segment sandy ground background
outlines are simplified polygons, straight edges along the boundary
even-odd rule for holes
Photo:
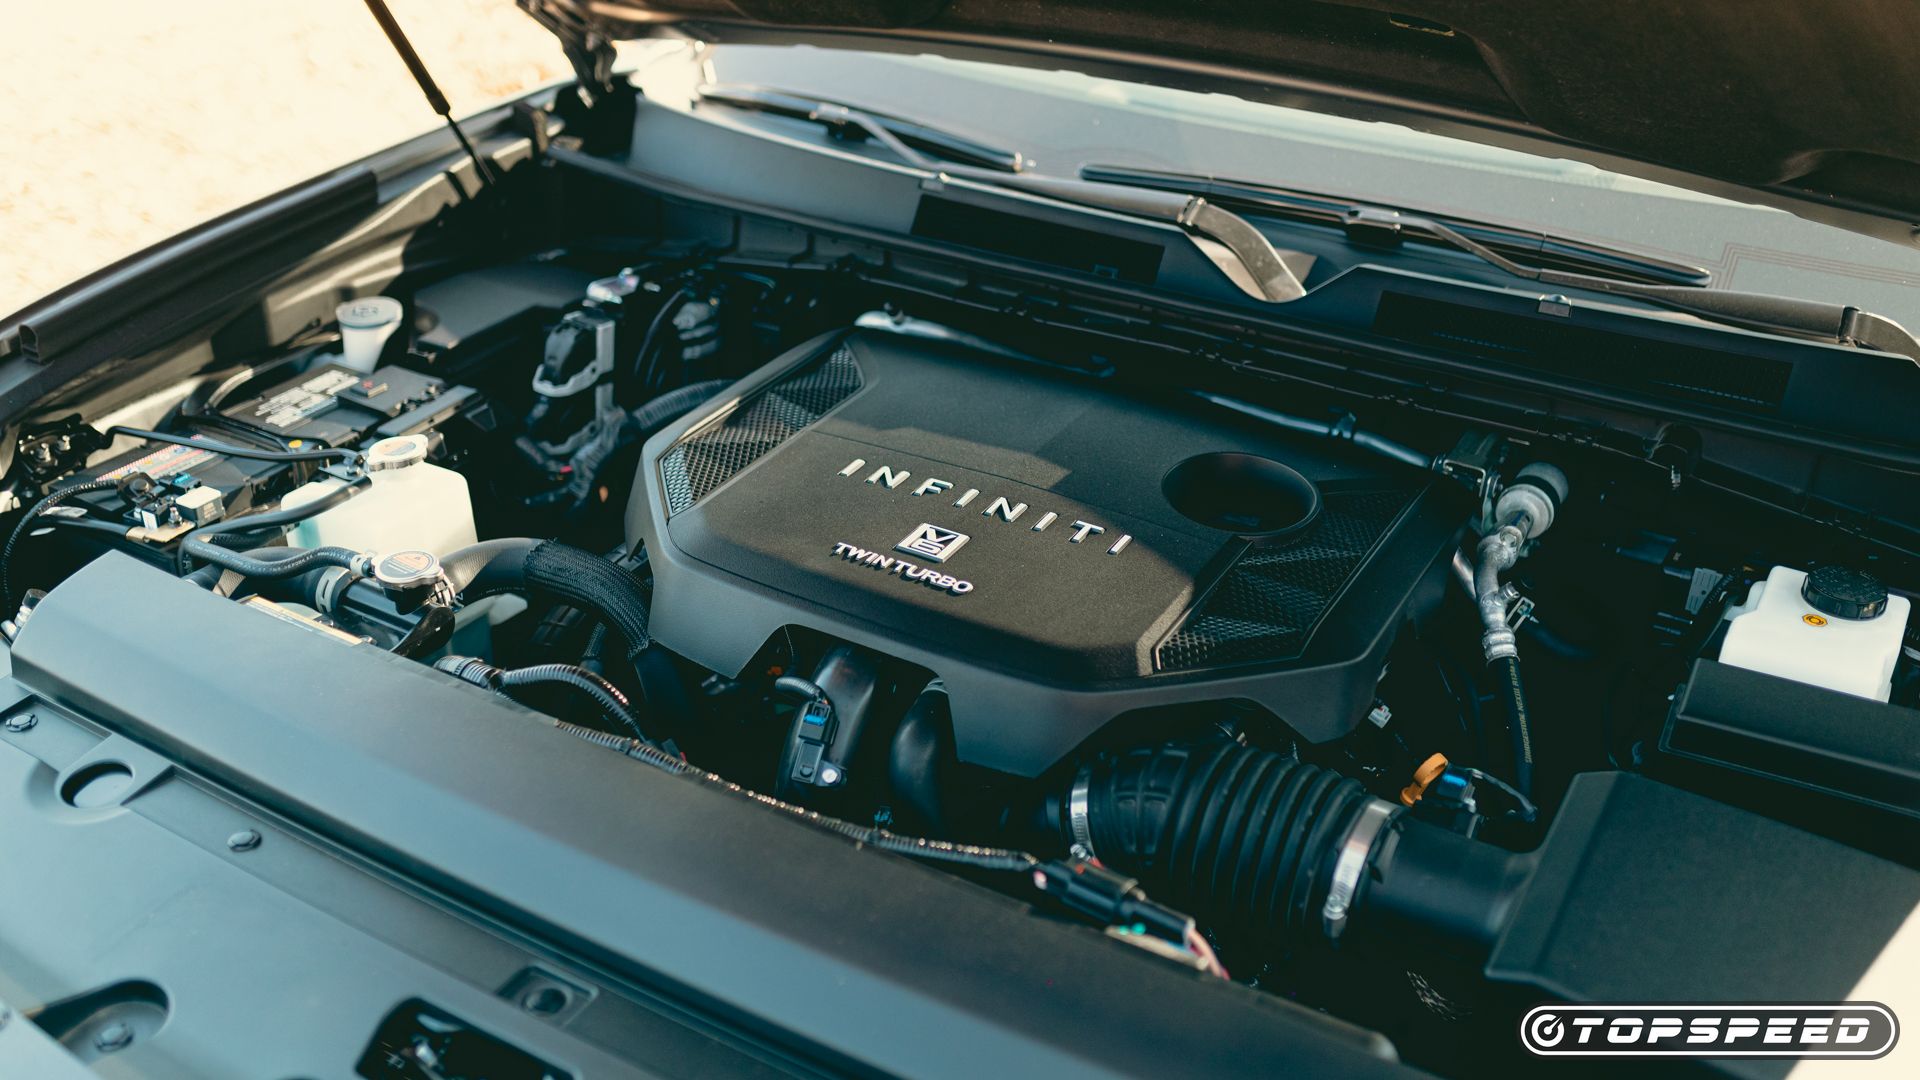
[[[434,127],[439,122],[360,0],[96,0],[0,0],[0,39],[8,48],[0,73],[0,317],[84,274],[210,217]],[[388,0],[392,10],[460,117],[571,74],[555,40],[506,0]]]

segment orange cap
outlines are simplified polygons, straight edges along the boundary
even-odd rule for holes
[[[1427,786],[1440,776],[1448,766],[1448,760],[1443,754],[1435,753],[1430,756],[1415,770],[1412,783],[1403,789],[1399,796],[1402,805],[1411,806],[1422,797]]]

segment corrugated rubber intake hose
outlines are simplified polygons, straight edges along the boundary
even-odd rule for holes
[[[1114,761],[1097,765],[1086,779],[1086,814],[1092,854],[1111,868],[1136,877],[1155,899],[1191,914],[1226,940],[1264,956],[1278,956],[1288,943],[1318,930],[1339,847],[1371,797],[1358,781],[1278,753],[1228,743],[1206,748],[1173,744],[1133,750]]]
[[[1191,914],[1230,947],[1264,959],[1277,959],[1293,944],[1351,929],[1364,941],[1479,957],[1490,949],[1531,866],[1529,858],[1412,818],[1368,794],[1358,781],[1278,753],[1230,743],[1204,746],[1169,745],[1135,750],[1082,772],[1066,807],[1062,833],[1110,868],[1135,877],[1156,899]],[[1328,904],[1343,874],[1345,894]]]

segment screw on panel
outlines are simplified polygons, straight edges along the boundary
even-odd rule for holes
[[[250,851],[258,847],[262,841],[262,836],[255,830],[248,829],[233,833],[228,837],[226,843],[228,848],[235,852],[243,852]]]
[[[8,717],[4,721],[0,721],[0,727],[11,733],[19,733],[32,729],[37,723],[37,716],[31,712],[21,712]]]
[[[94,1036],[93,1044],[96,1049],[104,1053],[110,1053],[123,1049],[134,1040],[134,1032],[128,1024],[116,1021],[101,1028]]]

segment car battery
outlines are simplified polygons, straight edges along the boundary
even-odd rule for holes
[[[310,478],[323,462],[260,461],[229,455],[210,448],[215,445],[294,450],[358,446],[397,431],[417,432],[486,407],[476,392],[403,368],[388,366],[367,374],[326,362],[221,410],[217,418],[189,419],[175,429],[208,447],[149,442],[89,466],[56,484],[55,490],[95,480],[117,481],[116,487],[78,495],[69,504],[92,517],[145,528],[151,539],[170,540],[181,532],[269,504]],[[166,558],[153,543],[135,543],[129,548],[157,561]]]

